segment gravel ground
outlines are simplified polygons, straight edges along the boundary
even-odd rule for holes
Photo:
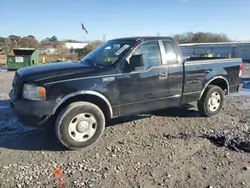
[[[59,187],[59,182],[53,175],[55,167],[62,170],[65,187],[101,187],[105,188],[116,187],[150,188],[161,187],[197,187],[202,188],[211,187],[250,187],[250,157],[247,149],[250,131],[250,96],[247,90],[249,77],[250,80],[250,65],[245,63],[243,75],[245,84],[245,91],[235,95],[228,96],[222,111],[216,116],[209,118],[200,117],[196,107],[174,108],[151,113],[131,116],[113,120],[109,122],[104,134],[100,140],[92,146],[83,150],[73,151],[64,150],[53,135],[45,131],[26,127],[20,125],[10,110],[8,103],[8,94],[13,76],[13,72],[0,72],[0,187]]]

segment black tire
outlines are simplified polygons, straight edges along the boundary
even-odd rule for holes
[[[57,137],[62,144],[67,148],[72,150],[75,149],[85,148],[85,147],[89,146],[98,140],[101,136],[104,130],[105,126],[105,118],[103,113],[100,109],[100,108],[93,104],[88,102],[75,102],[69,105],[61,111],[56,121],[55,129],[56,131]],[[84,113],[88,113],[92,115],[95,118],[96,122],[95,129],[96,129],[94,134],[88,140],[84,141],[75,141],[70,135],[69,130],[68,132],[69,125],[73,118],[78,115]]]
[[[209,85],[205,90],[201,98],[197,103],[197,106],[200,113],[203,116],[209,117],[215,115],[219,113],[223,106],[224,102],[224,94],[223,90],[219,87],[214,85]],[[219,106],[215,111],[211,111],[209,108],[209,99],[213,93],[217,92],[220,96],[220,102]]]

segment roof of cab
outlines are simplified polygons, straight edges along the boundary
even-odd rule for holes
[[[153,40],[175,40],[171,37],[155,36],[138,36],[136,37],[127,37],[121,38],[111,39],[114,40],[127,40],[138,41],[142,40],[140,41]]]

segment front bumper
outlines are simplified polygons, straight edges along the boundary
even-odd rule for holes
[[[9,95],[11,102],[11,108],[16,116],[17,116],[19,122],[25,125],[33,127],[42,127],[46,125],[49,121],[51,112],[56,103],[54,102],[56,101],[34,101],[21,98],[15,99],[14,96],[13,90],[9,93]]]

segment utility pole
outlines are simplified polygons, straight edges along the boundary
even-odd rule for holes
[[[105,43],[106,39],[106,34],[104,34],[103,36],[103,40]]]

